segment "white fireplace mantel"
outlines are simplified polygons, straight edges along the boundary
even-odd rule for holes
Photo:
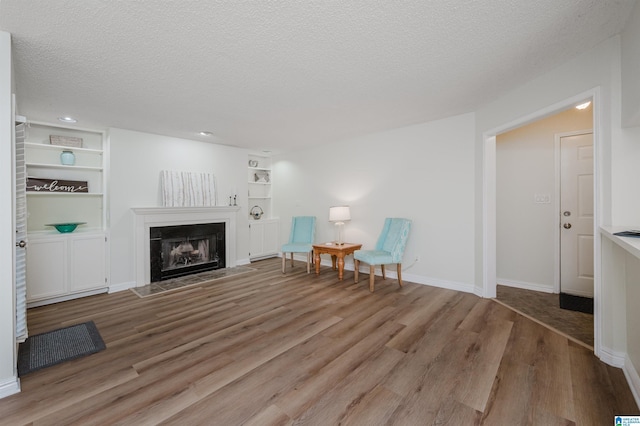
[[[225,223],[225,253],[226,267],[235,267],[237,262],[236,255],[236,217],[240,206],[221,206],[219,207],[150,207],[132,208],[135,218],[135,244],[136,286],[143,286],[150,283],[150,228],[154,227],[171,226],[188,224]]]

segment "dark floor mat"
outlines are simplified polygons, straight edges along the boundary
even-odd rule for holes
[[[91,321],[28,337],[19,347],[18,362],[18,375],[22,376],[31,372],[64,362],[86,356],[104,350],[106,347],[93,321]]]

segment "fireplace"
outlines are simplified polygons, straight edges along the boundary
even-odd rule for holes
[[[223,268],[225,267],[225,223],[208,223],[206,224],[198,224],[154,227],[150,227],[150,266],[151,282],[156,282],[168,279],[205,271]]]
[[[207,244],[209,253],[207,263],[214,268],[227,268],[236,266],[237,231],[236,227],[238,206],[216,206],[212,207],[141,207],[132,209],[135,219],[135,261],[136,269],[135,274],[136,280],[134,285],[140,287],[151,283],[152,255],[151,250],[152,228],[170,228],[183,226],[215,224],[222,227],[224,243],[219,240],[220,231],[214,231],[215,239],[209,239],[201,249],[199,242],[194,246],[193,237],[189,237],[189,243],[195,247],[193,251],[188,250],[189,246],[185,245],[179,250],[179,243],[186,240],[185,236],[176,234],[170,235],[172,231],[167,234],[167,239],[180,239],[169,242],[173,245],[176,267],[163,269],[173,269],[172,273],[181,274],[193,271],[188,269],[201,259],[201,254],[193,252],[197,250],[205,251]],[[212,251],[217,252],[218,257],[212,256]]]

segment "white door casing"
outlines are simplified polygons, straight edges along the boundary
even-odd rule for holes
[[[592,133],[583,133],[560,137],[560,287],[560,292],[583,297],[593,297],[594,293],[594,194],[593,165],[594,157]]]
[[[16,303],[15,307],[16,311],[16,341],[21,342],[28,338],[27,319],[26,314],[27,310],[26,267],[27,257],[26,249],[27,241],[27,219],[26,196],[26,180],[25,151],[24,144],[25,140],[26,124],[22,116],[19,121],[17,116],[14,137],[15,144],[14,149],[15,156],[14,160],[15,168],[14,176],[15,212],[15,241],[16,245],[15,260],[15,281]],[[14,97],[14,112],[15,110],[15,95]]]

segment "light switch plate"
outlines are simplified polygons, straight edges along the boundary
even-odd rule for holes
[[[551,202],[551,198],[550,194],[535,194],[534,197],[534,203],[539,204],[550,204]]]

